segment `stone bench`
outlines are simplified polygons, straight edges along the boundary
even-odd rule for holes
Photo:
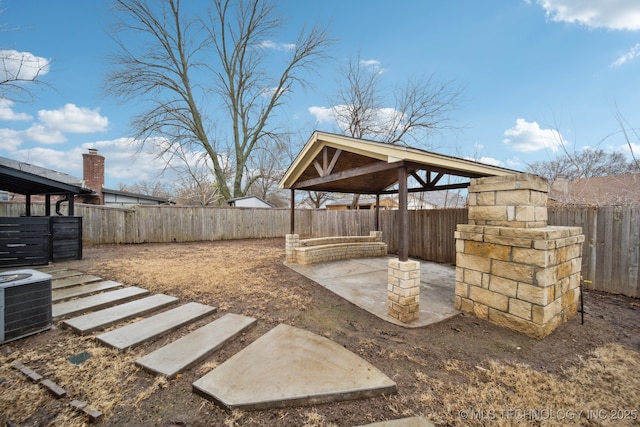
[[[382,241],[382,233],[378,231],[372,231],[369,236],[342,236],[299,239],[299,235],[287,235],[286,250],[287,258],[287,262],[293,262],[301,264],[312,264],[344,259],[370,257],[387,256],[387,244]]]

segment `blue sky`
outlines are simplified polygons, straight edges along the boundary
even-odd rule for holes
[[[281,34],[273,37],[274,47],[293,42],[303,25],[326,24],[335,43],[329,52],[334,60],[319,65],[313,87],[291,93],[285,108],[290,130],[307,138],[314,129],[333,131],[337,129],[330,115],[339,64],[358,53],[361,58],[383,70],[382,83],[389,88],[400,86],[410,77],[433,74],[437,80],[450,81],[463,90],[461,101],[452,116],[458,129],[437,134],[425,143],[435,151],[523,170],[529,162],[554,159],[561,151],[557,145],[561,140],[569,150],[598,147],[610,151],[630,152],[618,129],[616,109],[636,128],[640,127],[640,4],[639,0],[393,0],[281,0],[278,11],[289,20]],[[138,111],[136,103],[122,104],[104,94],[102,88],[109,66],[107,57],[116,48],[108,34],[114,18],[108,1],[64,0],[2,0],[0,22],[3,26],[0,48],[49,62],[43,85],[28,85],[34,100],[14,103],[0,99],[0,156],[25,161],[82,177],[82,153],[92,146],[106,157],[106,187],[117,188],[118,184],[153,179],[162,166],[151,153],[136,153],[136,141],[132,141],[129,120]],[[636,139],[634,148],[640,153],[640,141]]]

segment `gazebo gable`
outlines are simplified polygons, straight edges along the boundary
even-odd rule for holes
[[[296,190],[321,191],[368,194],[389,194],[398,192],[390,188],[398,182],[398,169],[403,167],[418,185],[408,191],[429,191],[467,187],[470,183],[443,184],[446,180],[441,179],[446,175],[450,175],[471,178],[517,173],[511,170],[483,164],[465,159],[457,158],[408,147],[376,142],[316,131],[287,171],[280,183],[280,187]]]

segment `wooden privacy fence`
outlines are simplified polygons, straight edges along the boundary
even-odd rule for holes
[[[640,205],[634,206],[574,207],[555,207],[549,209],[549,225],[581,226],[585,237],[585,242],[583,246],[582,274],[586,281],[585,288],[636,297],[640,297],[640,276],[639,272],[640,258]]]
[[[177,242],[282,237],[290,231],[290,209],[224,208],[160,206],[136,206],[132,208],[121,208],[76,204],[76,215],[83,217],[83,244]],[[593,207],[549,207],[549,225],[581,226],[586,237],[583,253],[583,276],[590,281],[588,288],[640,298],[640,206]],[[409,211],[411,236],[409,252],[412,257],[443,263],[455,264],[455,247],[454,232],[457,224],[467,222],[467,209]],[[296,232],[302,236],[366,235],[375,228],[375,210],[349,211],[320,210],[296,210]],[[398,251],[397,210],[381,211],[379,226],[390,253]],[[24,214],[23,203],[1,202],[0,216],[17,217]],[[44,205],[33,204],[32,215],[44,215]]]

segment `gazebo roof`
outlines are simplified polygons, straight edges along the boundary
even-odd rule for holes
[[[93,190],[84,187],[82,180],[69,175],[23,162],[1,157],[0,157],[0,190],[3,190],[25,195],[56,195],[69,193],[78,194],[93,194]]]
[[[469,182],[450,184],[440,184],[444,175],[471,178],[515,174],[517,171],[409,147],[371,141],[316,131],[312,135],[302,150],[286,172],[280,183],[280,188],[300,190],[366,194],[391,194],[399,191],[391,189],[398,181],[398,169],[402,167],[418,182],[418,187],[410,188],[408,192],[423,191],[431,191],[467,187]]]

